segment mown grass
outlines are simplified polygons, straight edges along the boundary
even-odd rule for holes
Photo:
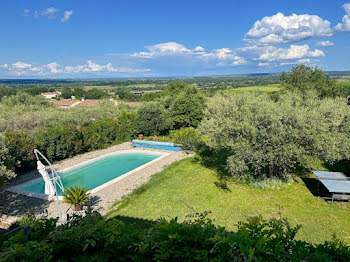
[[[302,226],[297,238],[318,243],[331,239],[333,233],[343,238],[346,243],[350,245],[350,203],[335,203],[333,206],[321,199],[314,196],[306,186],[302,179],[297,178],[295,183],[278,190],[264,190],[231,181],[227,182],[228,190],[224,190],[217,186],[218,178],[216,171],[207,168],[197,163],[193,159],[189,158],[173,164],[160,173],[153,176],[149,182],[138,189],[120,202],[115,204],[107,216],[123,216],[146,219],[155,220],[162,216],[167,217],[177,217],[181,220],[187,215],[194,212],[188,206],[193,207],[196,211],[201,212],[208,210],[212,211],[210,218],[215,219],[215,223],[225,226],[230,230],[235,230],[238,221],[244,220],[248,217],[261,214],[264,218],[278,217],[280,211],[283,217],[287,217],[292,225],[301,224]]]
[[[252,86],[236,88],[229,89],[230,92],[237,92],[246,91],[250,91],[255,92],[253,91],[266,92],[274,92],[282,90],[279,84],[272,84],[270,85],[256,86]]]

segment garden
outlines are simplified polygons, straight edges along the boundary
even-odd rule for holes
[[[12,261],[20,260],[22,256],[37,258],[70,259],[73,255],[80,262],[88,258],[111,260],[117,255],[122,260],[152,260],[160,261],[189,259],[227,261],[231,260],[312,261],[348,261],[350,254],[350,206],[348,202],[339,202],[332,206],[319,197],[311,170],[341,171],[349,175],[350,165],[350,108],[346,100],[350,90],[338,84],[316,67],[296,66],[290,72],[282,73],[280,87],[272,92],[234,92],[219,90],[213,97],[192,85],[176,82],[171,83],[162,91],[157,93],[152,101],[143,103],[140,107],[116,106],[104,100],[97,108],[84,108],[60,109],[40,97],[21,92],[2,98],[0,110],[0,183],[4,185],[13,178],[33,168],[34,160],[33,149],[38,148],[53,162],[130,140],[141,133],[148,138],[171,141],[182,145],[184,150],[196,151],[196,155],[169,166],[131,194],[113,205],[106,218],[90,210],[85,218],[77,217],[62,225],[57,225],[54,219],[35,219],[29,215],[17,223],[25,229],[16,234],[1,236],[1,259]]]

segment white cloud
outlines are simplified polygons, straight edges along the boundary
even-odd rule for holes
[[[205,51],[205,49],[201,46],[196,46],[193,51],[197,53],[201,53]]]
[[[35,11],[34,13],[34,17],[35,19],[39,18],[40,15],[38,11]]]
[[[22,14],[22,16],[28,17],[29,15],[30,17],[30,10],[29,9],[25,9]]]
[[[18,62],[12,64],[12,68],[15,69],[28,69],[32,67],[32,65],[28,63],[18,61]]]
[[[259,60],[268,61],[273,62],[271,61],[288,60],[296,60],[305,58],[318,57],[324,56],[324,52],[318,49],[312,50],[311,51],[309,46],[307,45],[292,45],[288,48],[279,48],[272,46],[265,47],[260,50],[261,54],[255,59]]]
[[[168,42],[166,43],[161,43],[151,46],[144,47],[149,51],[145,52],[145,51],[134,53],[130,56],[134,57],[148,59],[156,59],[162,57],[169,57],[169,59],[176,57],[184,58],[189,57],[193,63],[195,61],[200,63],[214,61],[214,64],[218,66],[235,66],[245,64],[246,60],[242,57],[235,55],[235,52],[229,48],[224,48],[216,49],[210,52],[206,52],[202,46],[197,46],[193,49],[190,49],[183,45],[175,42]]]
[[[300,59],[299,58],[298,63],[303,63],[304,64],[309,63],[312,61],[308,58],[304,59]]]
[[[10,65],[6,64],[0,65],[0,68],[2,68],[11,75],[22,76],[35,76],[58,75],[64,75],[81,74],[102,73],[106,74],[115,73],[121,74],[130,73],[143,73],[152,71],[148,68],[115,67],[113,67],[112,63],[108,63],[103,65],[97,63],[90,60],[87,60],[85,64],[81,65],[69,65],[64,67],[55,62],[44,65],[33,66],[32,64],[21,62],[17,62]]]
[[[263,62],[259,62],[258,65],[260,67],[264,67],[269,66],[269,63]]]
[[[147,52],[138,52],[131,55],[135,57],[146,58],[150,58],[158,56],[163,56],[176,55],[187,54],[191,53],[191,50],[187,49],[184,45],[176,43],[177,42],[169,42],[165,43],[162,43],[151,46],[144,47],[149,51]]]
[[[55,62],[53,62],[46,65],[46,66],[50,71],[50,72],[54,74],[61,73],[62,71],[63,70],[59,69],[60,65]]]
[[[286,16],[282,13],[278,13],[270,17],[264,17],[261,21],[256,21],[254,25],[245,36],[244,39],[247,43],[254,45],[274,45],[286,43],[292,43],[316,37],[333,36],[333,32],[330,26],[330,22],[319,17],[320,16],[307,14],[299,15],[294,14],[290,16]]]
[[[72,10],[68,10],[63,12],[65,13],[64,14],[62,18],[61,17],[61,22],[65,22],[68,21],[73,14],[75,12]]]
[[[84,70],[84,66],[82,65],[78,65],[76,66],[65,66],[64,71],[65,72],[70,74],[73,73],[79,73],[83,71]]]
[[[347,3],[343,5],[343,7],[345,11],[346,15],[342,18],[342,23],[338,23],[334,28],[335,30],[340,31],[346,32],[350,32],[350,3]]]
[[[334,43],[328,40],[326,41],[321,41],[317,42],[317,45],[320,46],[334,46]]]
[[[55,19],[58,11],[60,10],[54,7],[50,7],[45,10],[41,12],[42,17],[43,16],[47,16],[50,19]]]

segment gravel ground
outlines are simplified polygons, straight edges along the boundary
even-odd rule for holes
[[[189,156],[186,152],[176,152],[150,149],[132,148],[131,143],[127,142],[104,149],[86,153],[53,164],[57,170],[61,170],[94,158],[117,151],[128,150],[139,150],[163,152],[170,153],[169,155],[152,164],[134,172],[130,175],[106,187],[91,195],[92,197],[94,208],[104,215],[112,204],[129,194],[135,189],[148,181],[152,175],[161,171],[165,166]],[[57,207],[55,201],[49,201],[26,196],[10,192],[5,190],[0,190],[0,227],[6,227],[20,217],[30,212],[40,216],[43,210],[47,209],[49,217],[53,217],[57,216]],[[41,176],[41,175],[35,170],[19,176],[12,181],[5,189],[22,183]],[[67,213],[71,213],[70,206],[61,202],[61,208],[64,219]]]

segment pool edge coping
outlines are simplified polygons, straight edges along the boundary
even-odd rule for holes
[[[67,168],[60,170],[56,170],[59,172],[66,172],[97,161],[104,158],[114,155],[117,155],[125,153],[143,153],[153,155],[160,155],[160,156],[136,168],[131,170],[124,174],[88,191],[91,194],[97,193],[99,191],[117,182],[138,171],[142,170],[142,169],[171,155],[173,153],[170,153],[159,151],[144,150],[136,149],[137,150],[131,149],[121,150],[113,152],[107,153],[103,155],[90,159],[84,161],[80,163]],[[24,190],[19,187],[21,187],[42,179],[42,176],[37,178],[33,179],[23,183],[10,187],[5,190],[10,192],[45,200],[53,200],[56,198],[51,196],[51,198],[47,195]],[[63,200],[63,196],[58,196],[59,200]]]

